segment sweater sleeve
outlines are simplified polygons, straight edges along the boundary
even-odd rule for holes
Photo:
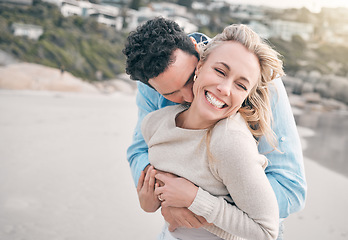
[[[268,160],[263,156],[258,153],[256,144],[251,137],[244,133],[236,131],[228,134],[220,134],[219,138],[212,139],[211,150],[214,157],[212,167],[215,176],[219,177],[226,187],[235,204],[230,204],[222,197],[216,197],[207,192],[202,189],[199,190],[195,199],[189,209],[196,214],[202,216],[209,222],[220,228],[220,231],[215,231],[208,230],[225,239],[237,239],[241,238],[250,239],[276,239],[278,234],[279,220],[279,213],[277,201],[274,193],[264,171],[264,163]],[[228,237],[228,233],[239,237]]]

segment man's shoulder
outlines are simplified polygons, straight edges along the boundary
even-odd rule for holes
[[[165,98],[155,90],[152,88],[143,83],[139,82],[137,84],[139,94],[137,95],[140,95],[142,99],[140,101],[144,103],[144,101],[145,101],[154,105],[156,109],[154,109],[154,110],[162,108],[168,106],[175,105],[177,104],[170,101]]]

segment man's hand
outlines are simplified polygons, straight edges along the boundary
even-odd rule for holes
[[[137,189],[138,196],[141,208],[146,212],[155,212],[160,206],[160,202],[154,192],[155,188],[155,176],[158,172],[152,167],[154,166],[151,166],[147,168],[146,176],[144,171],[142,171],[138,182]]]
[[[164,218],[169,224],[169,231],[171,232],[175,231],[175,229],[179,227],[192,228],[199,228],[209,224],[203,217],[195,215],[191,211],[186,208],[164,207],[162,207],[161,212]]]

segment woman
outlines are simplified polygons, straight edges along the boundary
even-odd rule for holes
[[[231,25],[218,35],[205,47],[195,72],[195,81],[193,87],[194,99],[190,107],[181,105],[168,107],[152,113],[144,119],[142,127],[143,136],[149,147],[149,161],[157,169],[172,173],[183,178],[166,176],[150,168],[147,174],[142,173],[138,185],[138,190],[147,185],[148,192],[139,194],[141,206],[146,211],[156,211],[160,206],[187,207],[194,213],[205,218],[212,225],[199,229],[190,229],[180,228],[170,234],[166,225],[160,239],[276,239],[278,232],[278,206],[275,195],[264,172],[267,162],[266,157],[258,153],[256,140],[264,135],[275,148],[273,133],[270,126],[271,116],[268,95],[268,83],[283,74],[282,63],[278,58],[278,54],[265,43],[249,28],[243,25]],[[163,186],[155,185],[155,177],[164,184]]]

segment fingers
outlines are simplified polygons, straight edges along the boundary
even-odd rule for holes
[[[168,227],[168,229],[170,232],[174,232],[178,226],[179,225],[170,224]]]
[[[198,228],[203,226],[201,222],[204,219],[199,219],[197,215],[194,214],[186,208],[181,208],[177,209],[182,211],[178,212],[177,211],[176,217],[177,218],[175,218],[178,223],[183,224],[181,225],[187,228]]]
[[[156,182],[157,182],[161,185],[159,186],[164,186],[164,182],[157,178],[156,176],[160,174],[159,178],[163,177],[164,175],[165,177],[165,179],[175,178],[179,177],[171,173],[167,172],[166,172],[159,170],[156,169],[156,172],[159,174],[156,174],[155,179],[156,177]]]
[[[209,224],[204,217],[196,215],[195,214],[196,219],[203,225],[208,225]]]
[[[188,228],[198,228],[202,225],[196,220],[188,219],[184,218],[180,218],[175,221],[177,221],[179,226],[181,227]]]
[[[138,181],[137,188],[137,192],[138,192],[142,189],[144,182],[145,175],[144,171],[142,171]]]
[[[161,181],[165,183],[166,178],[165,174],[161,173],[159,173],[155,175],[155,177],[156,179]]]
[[[163,192],[163,187],[159,187],[158,183],[156,184],[155,193],[154,191],[155,195],[157,195],[164,193]]]
[[[155,188],[154,187],[155,180],[154,176],[156,173],[156,171],[155,171],[153,166],[150,166],[147,171],[146,176],[145,174],[144,186],[147,190]]]
[[[153,166],[149,166],[147,170],[145,175],[145,171],[142,171],[138,181],[137,190],[138,194],[141,191],[154,191],[155,185],[155,176],[157,172],[156,171]]]
[[[202,224],[198,218],[194,215],[189,215],[191,216],[187,216],[187,218],[185,220],[185,226],[188,228],[199,228],[203,226],[205,224]]]
[[[154,189],[155,185],[155,176],[157,172],[156,171],[152,166],[152,170],[151,168],[149,175],[150,175],[149,183],[149,187],[150,189]]]

